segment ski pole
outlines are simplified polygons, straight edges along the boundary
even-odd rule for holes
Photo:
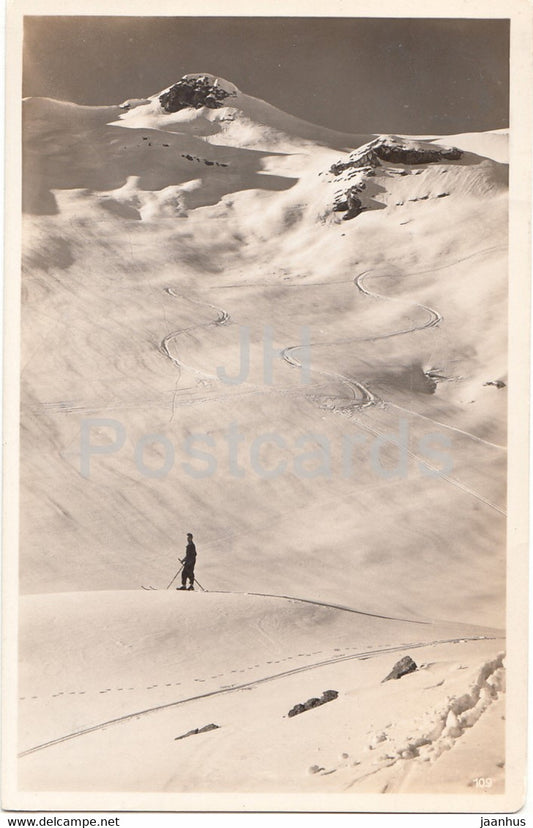
[[[207,591],[198,581],[195,576],[194,578],[194,582],[200,587],[202,591]]]
[[[182,564],[179,570],[178,570],[173,578],[169,584],[166,589],[169,589],[176,579],[183,569],[183,566],[185,565]]]

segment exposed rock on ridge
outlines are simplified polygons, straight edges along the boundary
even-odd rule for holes
[[[356,195],[365,188],[365,184],[363,183],[360,185],[355,185],[351,187],[339,196],[336,197],[333,208],[334,212],[342,212],[347,211],[343,217],[343,220],[348,220],[357,216],[364,208],[361,201]]]
[[[367,179],[376,175],[376,169],[386,163],[412,166],[460,159],[463,152],[455,147],[448,148],[432,146],[413,141],[406,141],[388,136],[380,136],[349,154],[347,159],[333,164],[328,171],[336,177],[341,176],[341,182],[349,183],[349,187],[336,191],[333,207],[334,212],[347,211],[342,220],[349,220],[368,208],[357,196],[367,187]],[[409,175],[408,171],[404,169],[391,168],[391,172],[401,175]]]
[[[389,137],[380,136],[376,139],[352,152],[346,161],[341,161],[331,166],[330,170],[335,176],[347,169],[353,169],[374,168],[380,166],[382,161],[393,163],[399,163],[412,165],[417,164],[436,163],[443,160],[459,160],[462,155],[462,151],[454,147],[450,148],[432,147],[418,145],[413,142],[406,144]]]
[[[224,100],[232,94],[220,86],[217,78],[212,83],[206,75],[198,76],[185,76],[158,97],[164,110],[170,113],[176,112],[189,107],[198,109],[204,106],[214,109],[224,106]]]

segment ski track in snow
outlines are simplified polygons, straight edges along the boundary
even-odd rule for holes
[[[485,440],[467,431],[443,424],[409,409],[381,399],[357,379],[335,372],[314,369],[312,372],[328,379],[342,383],[351,393],[353,401],[340,409],[337,405],[334,410],[344,413],[361,412],[365,409],[378,404],[394,407],[459,433],[473,440],[503,451],[505,447]],[[442,320],[442,316],[437,310],[418,302],[390,297],[369,290],[365,283],[374,271],[366,270],[354,277],[351,281],[362,294],[373,298],[418,308],[426,314],[425,321],[398,330],[369,337],[361,337],[318,343],[310,343],[309,347],[318,346],[329,346],[359,342],[372,342],[409,334],[437,326]],[[161,351],[180,369],[186,366],[169,352],[168,344],[188,331],[226,324],[231,321],[230,313],[210,303],[189,299],[188,301],[214,309],[217,313],[217,319],[169,333],[161,342]],[[507,511],[457,479],[446,474],[412,451],[408,450],[408,454],[414,459],[421,462],[442,479],[506,517]],[[288,346],[281,351],[281,357],[288,365],[301,369],[303,364],[295,357],[295,353],[308,346]],[[475,257],[500,249],[506,249],[505,246],[493,246],[433,269],[443,270]],[[360,426],[376,436],[384,436],[380,430],[358,421]],[[195,369],[188,369],[210,379],[218,378]],[[166,292],[172,296],[184,298],[172,288],[167,288]],[[300,287],[334,284],[332,283],[309,283]],[[421,271],[409,275],[420,275],[427,272],[434,272],[432,270]],[[334,282],[338,284],[349,282]]]
[[[353,278],[353,284],[364,294],[371,297],[415,307],[422,309],[427,315],[426,321],[419,324],[411,325],[406,328],[368,337],[352,337],[339,340],[316,343],[311,343],[309,347],[318,346],[334,346],[344,344],[350,344],[358,342],[372,342],[396,337],[401,335],[410,334],[427,328],[436,326],[442,319],[441,315],[434,309],[416,302],[401,300],[372,292],[365,287],[363,283],[364,277],[372,275],[372,271],[368,270]],[[382,402],[379,397],[369,390],[364,384],[357,380],[335,372],[319,371],[315,369],[315,373],[337,380],[347,386],[354,394],[358,391],[361,395],[361,400],[351,404],[350,409],[362,409]],[[299,345],[285,348],[282,352],[282,358],[291,366],[301,368],[302,364],[292,355],[306,346]]]
[[[203,328],[225,325],[232,322],[230,314],[225,310],[213,304],[192,299],[176,292],[173,288],[165,288],[166,294],[215,310],[218,316],[212,320],[168,333],[160,343],[160,350],[173,364],[179,372],[172,395],[172,421],[177,407],[209,403],[219,401],[233,397],[272,393],[271,389],[254,388],[249,390],[224,394],[178,397],[188,391],[195,391],[195,388],[178,389],[182,369],[187,369],[201,378],[218,381],[218,377],[188,366],[171,353],[169,346],[183,334]],[[265,287],[270,288],[286,288],[327,287],[344,284],[354,284],[363,294],[387,301],[394,301],[419,307],[428,313],[428,320],[423,324],[371,337],[358,337],[314,344],[318,346],[330,346],[360,342],[370,342],[407,334],[437,325],[442,319],[438,311],[418,303],[409,302],[369,291],[363,284],[363,277],[369,276],[372,271],[366,271],[349,280],[300,283],[245,283],[229,285],[212,285],[207,289],[212,290]],[[359,381],[334,372],[314,371],[329,379],[339,381],[349,389],[355,401],[345,408],[366,408],[380,403],[384,408],[393,407],[500,451],[506,451],[506,446],[492,442],[466,430],[438,421],[431,417],[387,400],[383,401]],[[142,403],[116,402],[110,405],[62,400],[55,402],[44,402],[31,407],[32,411],[44,409],[50,414],[78,412],[88,413],[143,408],[160,405],[164,401],[143,399]],[[508,249],[504,244],[474,252],[451,263],[427,270],[414,272],[408,275],[419,275],[449,268],[457,264],[493,251]],[[303,367],[293,354],[302,346],[289,346],[282,350],[283,360],[292,367]],[[300,395],[302,390],[287,386],[275,390],[287,395]]]
[[[274,598],[289,602],[309,604],[342,611],[364,616],[413,624],[430,625],[436,622],[429,620],[404,618],[400,618],[362,611],[348,606],[299,597],[267,593],[245,592],[244,595],[260,597]],[[53,698],[65,695],[84,695],[88,691],[82,690],[75,691],[59,691],[47,696]],[[100,693],[115,692],[127,690],[135,690],[140,688],[131,687],[121,688],[107,688],[103,690],[96,690],[91,692]],[[151,586],[143,586],[142,589],[149,591],[166,591],[171,589],[172,583],[167,588],[159,588]],[[208,590],[201,588],[202,592],[208,592],[212,594],[235,594],[229,591],[221,590]],[[43,697],[33,696],[20,697],[19,701],[35,700]],[[277,663],[291,659],[295,656],[287,656],[286,658],[273,662],[267,660],[266,664]],[[177,686],[182,682],[174,682],[163,686]],[[152,689],[161,685],[154,684],[144,689]],[[298,655],[309,655],[320,654],[324,651],[318,651],[314,653]],[[204,681],[207,679],[193,679],[197,681]],[[343,649],[356,649],[352,647]],[[220,673],[217,677],[225,675]],[[261,665],[253,665],[257,668]]]
[[[176,405],[176,399],[178,392],[178,386],[181,379],[182,369],[186,369],[201,378],[215,380],[215,376],[186,365],[171,353],[169,345],[182,335],[190,331],[209,327],[225,325],[231,323],[231,318],[229,313],[224,309],[205,302],[201,302],[185,296],[176,292],[173,288],[169,287],[164,290],[169,295],[176,298],[181,298],[194,304],[211,308],[217,312],[217,317],[213,320],[203,323],[201,323],[171,332],[164,337],[160,344],[160,349],[165,356],[178,368],[179,373],[175,383],[172,405],[171,423],[174,417]]]
[[[318,343],[325,346],[330,345],[346,344],[350,342],[373,341],[408,334],[438,325],[442,318],[438,311],[420,303],[402,300],[391,297],[387,297],[369,290],[364,284],[364,279],[372,274],[372,271],[365,271],[353,278],[354,285],[364,294],[378,299],[412,305],[421,309],[427,313],[427,319],[423,324],[413,325],[407,328],[392,332],[371,337],[348,339],[339,341]],[[362,395],[362,401],[340,409],[341,413],[348,412],[362,428],[378,437],[383,437],[385,433],[376,427],[363,423],[352,412],[358,409],[362,414],[362,410],[382,401],[361,383],[340,374],[335,374],[328,372],[318,372],[331,377],[336,378],[350,387],[355,386]],[[434,475],[439,477],[504,516],[507,514],[506,510],[488,499],[456,478],[446,474],[425,459],[408,449],[409,456],[421,463],[432,471]],[[285,348],[281,355],[289,364],[295,367],[303,367],[292,355],[295,351],[301,350],[304,346],[299,346]],[[448,426],[452,430],[456,431],[476,441],[487,444],[493,448],[501,450],[506,448],[489,442],[469,432]],[[415,416],[423,416],[407,408],[385,401],[384,406],[392,406]],[[434,419],[427,417],[423,417],[434,423],[439,424]],[[453,266],[449,264],[440,268]]]
[[[355,401],[347,406],[350,408],[363,408],[377,404],[381,400],[360,382],[354,378],[348,377],[340,373],[321,370],[316,369],[312,369],[312,373],[318,374],[329,379],[340,382],[349,389]],[[289,346],[281,351],[281,355],[284,361],[292,367],[302,368],[302,364],[292,355],[306,346],[298,346]],[[357,399],[357,394],[360,394],[360,399]],[[314,347],[312,342],[310,347]]]
[[[431,470],[435,475],[483,503],[504,516],[507,514],[506,510],[488,499],[456,478],[444,473],[440,469],[412,451],[407,449],[409,456],[418,461]],[[408,302],[422,309],[429,315],[424,324],[414,326],[391,333],[369,338],[368,342],[411,333],[431,327],[435,327],[442,319],[441,315],[435,310],[426,305]],[[373,271],[365,271],[354,278],[354,284],[360,291],[366,295],[386,301],[399,302],[406,305],[405,300],[401,300],[391,297],[387,297],[369,290],[364,285],[364,278],[371,275]],[[383,437],[385,433],[376,427],[363,423],[355,417],[361,427],[378,437]],[[469,432],[458,430],[466,436],[483,443],[487,442]],[[409,409],[390,403],[385,403],[411,414],[417,414]],[[493,443],[488,443],[492,448],[503,449],[505,448]],[[442,269],[453,265],[445,265],[438,269]],[[435,423],[431,418],[426,418]]]
[[[245,391],[220,394],[212,394],[200,398],[194,397],[188,397],[178,402],[177,397],[180,392],[178,386],[181,376],[181,369],[187,369],[203,379],[207,379],[219,382],[218,376],[191,367],[187,365],[170,351],[169,345],[183,334],[200,329],[231,324],[233,320],[227,311],[213,304],[192,299],[176,292],[173,288],[166,288],[165,292],[169,295],[177,298],[181,298],[198,305],[211,308],[217,312],[217,317],[207,322],[189,326],[169,333],[163,339],[160,344],[160,350],[178,369],[180,373],[176,382],[173,396],[172,411],[172,420],[176,407],[204,403],[208,403],[243,396],[262,394],[281,393],[287,395],[299,395],[301,391],[290,386],[273,389],[253,386]]]
[[[181,686],[183,682],[178,681],[174,682],[163,682],[149,685],[120,687],[107,687],[103,689],[81,690],[61,690],[40,696],[20,696],[18,701],[30,701],[57,698],[70,695],[104,695],[110,693],[145,690],[150,690],[163,687],[167,688]],[[192,681],[201,683],[218,678],[229,678],[230,674],[241,673],[253,669],[295,660],[300,657],[309,657],[313,655],[326,655],[327,651],[320,650],[309,653],[300,653],[266,661],[243,668],[230,670],[215,675],[193,678]],[[352,647],[331,648],[330,653],[345,653],[349,650],[356,650],[356,646]],[[245,593],[253,595],[257,593]],[[338,656],[330,656],[334,659]],[[218,595],[221,591],[216,591]]]
[[[435,477],[439,477],[450,484],[458,488],[499,513],[504,517],[508,514],[505,509],[494,503],[459,480],[443,472],[436,466],[430,463],[427,458],[417,454],[408,448],[406,450],[408,455],[430,470]],[[385,433],[374,426],[363,422],[359,418],[354,418],[361,428],[378,437],[384,437]]]
[[[441,427],[470,438],[475,441],[500,451],[506,451],[507,447],[503,445],[497,444],[480,437],[472,433],[454,426],[440,422],[433,418],[387,400],[384,404],[385,408],[391,407],[396,408],[412,415],[428,421]]]
[[[220,286],[212,285],[208,289],[230,289],[263,287],[270,288],[294,288],[327,287],[353,283],[363,294],[387,301],[393,301],[422,308],[428,315],[426,323],[397,331],[371,337],[359,337],[314,344],[325,346],[376,341],[410,333],[430,327],[434,327],[442,320],[442,316],[435,310],[419,303],[389,297],[369,291],[363,284],[364,277],[371,275],[372,271],[368,270],[349,280],[343,280],[297,283],[272,282],[256,283],[244,283]],[[505,452],[507,447],[484,439],[470,432],[438,421],[430,417],[388,401],[382,401],[364,386],[356,381],[338,374],[328,374],[324,372],[324,375],[336,378],[349,386],[352,392],[354,383],[362,396],[362,401],[351,407],[367,407],[381,402],[385,407],[394,407],[413,415],[427,420],[439,426],[461,434],[477,442]],[[448,263],[427,270],[411,272],[407,275],[421,275],[450,268],[476,257],[500,250],[507,250],[507,245],[497,245],[477,251]],[[301,368],[301,364],[292,355],[300,346],[289,347],[282,352],[284,360],[292,366]]]
[[[424,642],[414,642],[388,647],[383,647],[351,654],[331,657],[311,664],[303,665],[246,682],[221,688],[127,714],[76,731],[32,747],[19,753],[17,758],[22,758],[53,746],[126,722],[138,717],[152,714],[192,702],[204,699],[227,694],[258,686],[268,682],[279,680],[299,673],[350,660],[365,659],[383,654],[433,646],[441,644],[454,644],[468,641],[485,640],[500,640],[496,637],[476,636],[465,636],[446,639],[440,639]],[[158,685],[151,685],[146,689],[152,689]]]
[[[169,345],[182,335],[189,332],[211,327],[227,324],[231,321],[231,317],[224,309],[218,308],[208,303],[200,302],[178,293],[172,288],[166,288],[164,292],[176,298],[181,298],[194,304],[207,306],[217,311],[217,318],[203,323],[198,323],[169,333],[163,338],[160,344],[160,350],[180,371],[184,368],[201,377],[211,379],[216,379],[216,376],[199,370],[186,365],[169,351]]]
[[[442,318],[439,312],[425,305],[419,303],[386,296],[371,291],[364,286],[365,277],[369,277],[374,271],[368,270],[354,277],[353,282],[360,292],[368,296],[386,301],[412,306],[422,309],[428,316],[427,320],[422,324],[410,326],[406,328],[384,334],[373,336],[360,341],[376,341],[416,332],[438,325]]]

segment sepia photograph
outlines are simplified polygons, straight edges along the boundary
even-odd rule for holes
[[[511,117],[521,81],[530,95],[530,3],[450,5],[451,14],[431,3],[385,13],[354,2],[249,14],[231,3],[154,8],[16,3],[8,27],[14,83],[10,93],[6,307],[6,436],[4,580],[4,809],[204,811],[516,811],[524,802],[527,659],[527,434],[529,366],[529,228],[531,113]]]

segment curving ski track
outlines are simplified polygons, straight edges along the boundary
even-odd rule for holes
[[[418,308],[425,312],[427,317],[424,322],[386,333],[368,337],[354,337],[320,343],[311,343],[310,347],[317,346],[331,346],[361,342],[372,342],[409,334],[437,326],[442,320],[441,314],[436,310],[423,304],[387,296],[371,291],[363,283],[374,271],[366,270],[354,277],[351,281],[361,293],[367,296],[385,301],[394,302]],[[353,401],[347,408],[362,409],[384,402],[357,379],[339,373],[315,369],[314,372],[330,380],[341,382],[352,393]],[[161,342],[161,351],[179,368],[186,367],[183,363],[171,354],[168,345],[182,334],[198,328],[227,324],[232,319],[228,312],[212,304],[189,299],[196,304],[207,306],[218,312],[215,320],[169,333]],[[261,286],[266,287],[309,287],[348,284],[347,280],[331,282],[319,282],[300,284],[279,284],[259,283],[218,286],[218,289],[244,288]],[[302,368],[302,363],[293,355],[304,347],[300,345],[285,347],[281,353],[282,358],[290,367]],[[449,264],[440,266],[435,269],[444,269],[501,247],[497,246],[478,251]],[[193,369],[189,369],[204,377],[215,379],[212,375]],[[166,292],[172,296],[180,296],[173,288],[167,288]],[[461,433],[483,442],[487,442],[467,432]],[[503,448],[494,444],[489,444],[497,448]]]
[[[319,343],[311,343],[310,347],[317,346],[332,346],[357,342],[372,342],[412,333],[438,325],[442,318],[439,312],[425,305],[415,302],[408,302],[374,293],[364,286],[364,278],[371,275],[372,271],[368,270],[353,278],[354,285],[365,295],[386,301],[398,302],[419,308],[427,314],[427,318],[423,323],[412,325],[406,328],[369,337],[356,337]],[[339,381],[349,388],[355,398],[358,392],[360,399],[351,404],[350,408],[363,409],[377,404],[381,402],[380,398],[372,392],[361,382],[355,379],[335,372],[314,370],[316,373],[331,379]],[[291,366],[301,368],[302,364],[294,357],[294,353],[305,346],[288,346],[281,353],[283,359]]]
[[[217,312],[217,317],[204,323],[200,323],[168,333],[162,340],[160,344],[160,350],[180,371],[184,368],[202,377],[216,380],[215,376],[191,367],[187,366],[170,352],[169,345],[182,335],[192,331],[215,326],[220,326],[225,325],[231,322],[231,315],[225,310],[208,303],[195,300],[178,293],[172,288],[165,288],[167,294],[176,298],[182,298],[194,304],[211,308]]]
[[[369,289],[364,282],[376,271],[367,270],[353,277],[352,282],[362,294],[379,300],[393,302],[418,308],[426,314],[425,321],[397,330],[369,337],[358,337],[319,343],[310,343],[309,347],[328,346],[358,342],[372,342],[410,334],[437,326],[442,320],[441,314],[435,309],[421,303],[385,296]],[[378,404],[390,405],[413,415],[421,417],[495,449],[505,451],[505,447],[483,439],[472,433],[436,421],[429,417],[393,403],[385,403],[359,380],[336,372],[314,369],[313,373],[342,384],[350,391],[353,400],[342,409],[357,412]],[[167,357],[180,368],[185,366],[170,353],[168,343],[187,331],[198,328],[226,324],[231,318],[228,312],[212,304],[190,300],[196,304],[207,306],[217,311],[217,318],[209,322],[170,333],[162,341],[161,348]],[[495,504],[458,480],[443,473],[424,460],[425,465],[447,482],[463,491],[506,517],[506,510]],[[297,345],[284,348],[281,352],[282,359],[293,368],[302,368],[302,364],[294,355],[307,346]],[[505,248],[504,246],[494,246],[471,254],[453,262],[434,268],[441,270],[486,253]],[[364,429],[378,436],[382,436],[382,431],[359,422]],[[173,296],[180,296],[171,288],[167,288],[166,292]],[[423,459],[409,450],[410,455],[418,461]],[[334,283],[310,283],[300,287]],[[210,378],[213,376],[200,372],[194,371]],[[433,271],[419,271],[418,274]],[[240,287],[237,285],[225,287]]]
[[[217,318],[207,322],[189,326],[169,333],[164,337],[160,344],[160,350],[179,370],[186,369],[204,378],[216,380],[216,376],[188,366],[181,360],[172,354],[169,346],[182,335],[195,330],[228,324],[232,321],[229,312],[212,304],[191,299],[178,293],[172,288],[166,288],[165,292],[170,296],[182,298],[199,305],[211,308],[217,312]],[[330,379],[340,381],[347,386],[355,399],[359,393],[362,400],[356,400],[352,405],[358,408],[372,405],[379,401],[364,385],[356,380],[337,373],[321,371],[315,371],[317,373]],[[300,363],[290,353],[297,350],[302,346],[293,346],[283,350],[281,354],[283,359],[293,367],[302,367]]]
[[[365,408],[377,404],[381,400],[369,390],[369,389],[356,379],[334,372],[314,369],[313,372],[329,379],[339,381],[349,389],[353,396],[355,401],[348,406],[351,408]],[[292,367],[302,368],[302,364],[293,355],[296,351],[301,350],[304,346],[289,346],[281,351],[281,356],[284,361]],[[356,399],[357,394],[360,394],[360,400]],[[325,345],[334,343],[319,343]]]
[[[438,325],[442,318],[439,312],[428,306],[416,302],[401,300],[394,297],[388,297],[370,290],[364,286],[365,277],[369,276],[375,271],[367,270],[353,278],[353,282],[360,292],[368,296],[386,301],[393,302],[416,307],[421,309],[428,314],[427,320],[423,324],[413,325],[407,328],[396,331],[367,338],[366,341],[374,341],[412,333]]]

